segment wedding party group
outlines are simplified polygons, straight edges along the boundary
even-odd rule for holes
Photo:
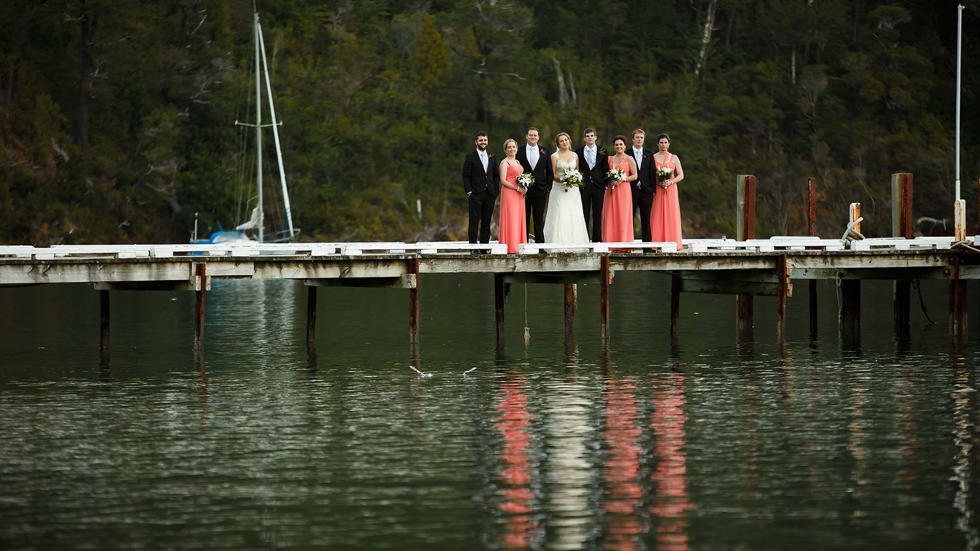
[[[669,152],[670,137],[664,133],[658,135],[656,152],[644,148],[645,132],[641,128],[633,131],[629,147],[625,135],[616,135],[612,141],[612,153],[597,144],[597,132],[592,127],[584,130],[582,147],[574,148],[569,133],[559,132],[555,138],[555,150],[551,152],[541,145],[538,128],[529,127],[523,147],[514,138],[503,141],[504,158],[498,160],[488,149],[489,139],[487,132],[477,132],[474,138],[475,150],[466,155],[462,169],[462,179],[469,210],[468,238],[470,243],[489,243],[494,209],[499,194],[498,242],[506,244],[508,253],[518,253],[523,242],[547,243],[634,242],[634,218],[638,210],[642,242],[675,242],[679,251],[682,246],[681,218],[677,184],[685,178],[680,159]]]

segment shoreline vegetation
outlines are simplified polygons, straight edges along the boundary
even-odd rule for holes
[[[678,189],[685,208],[684,235],[692,237],[735,235],[735,175],[752,173],[758,177],[758,235],[805,234],[805,179],[817,178],[819,234],[841,235],[850,202],[862,202],[866,235],[888,235],[891,223],[890,174],[914,173],[914,216],[951,221],[955,181],[956,5],[923,0],[888,2],[771,2],[704,0],[653,3],[565,1],[448,1],[422,3],[368,0],[338,4],[257,2],[266,40],[294,212],[302,241],[466,239],[466,199],[457,171],[477,129],[489,131],[491,152],[502,156],[501,143],[536,125],[545,144],[565,130],[578,147],[585,127],[598,128],[600,145],[609,148],[612,136],[640,127],[650,136],[666,131],[677,140],[687,177]],[[11,23],[0,40],[0,244],[187,242],[197,211],[200,235],[243,222],[256,200],[249,196],[251,153],[234,122],[248,119],[252,59],[251,10],[238,1],[125,2],[12,0],[0,6],[0,19]],[[961,186],[973,232],[980,165],[980,110],[977,106],[980,8],[971,4],[964,12]],[[273,186],[264,200],[268,205],[278,200]],[[268,227],[280,223],[267,207]],[[944,233],[941,224],[916,229]]]

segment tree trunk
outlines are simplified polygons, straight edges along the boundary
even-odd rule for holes
[[[714,24],[715,13],[717,5],[717,0],[709,0],[707,11],[706,13],[705,22],[698,59],[695,69],[695,75],[700,77],[700,72],[706,58],[708,47],[710,43],[712,33]]]
[[[90,146],[89,131],[90,100],[94,75],[94,60],[92,52],[92,47],[97,21],[95,10],[87,7],[83,0],[80,22],[81,30],[79,38],[79,78],[78,101],[76,117],[75,142],[81,148],[86,149]]]

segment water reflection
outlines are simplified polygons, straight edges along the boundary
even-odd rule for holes
[[[514,373],[507,376],[501,381],[499,390],[500,398],[498,405],[499,415],[496,425],[503,439],[503,445],[501,453],[502,468],[499,474],[501,485],[499,492],[499,508],[506,520],[504,543],[507,548],[522,549],[529,547],[538,530],[538,523],[535,514],[535,500],[531,485],[530,430],[532,417],[528,410],[528,400],[524,376]]]
[[[975,511],[972,503],[975,498],[972,491],[974,475],[973,468],[975,457],[973,452],[975,427],[971,419],[971,412],[975,411],[976,390],[975,383],[970,380],[971,370],[967,368],[964,358],[958,354],[953,354],[953,363],[955,386],[951,394],[953,403],[954,429],[954,442],[956,450],[953,460],[953,474],[952,479],[955,484],[955,493],[953,501],[953,507],[957,514],[956,527],[963,535],[966,542],[965,549],[972,550],[977,549],[980,544],[980,538],[976,524]]]
[[[686,512],[693,508],[687,493],[686,439],[685,378],[684,374],[672,374],[655,378],[654,385],[659,389],[654,391],[651,428],[654,438],[654,448],[656,465],[650,478],[655,484],[656,491],[650,511],[657,521],[655,530],[658,550],[685,551],[689,548],[688,541]]]
[[[604,411],[603,416],[604,427],[603,436],[606,453],[604,468],[605,497],[604,502],[605,519],[604,524],[604,549],[625,550],[639,549],[639,535],[643,532],[644,526],[641,509],[642,487],[640,482],[641,432],[639,421],[639,409],[636,397],[637,388],[633,376],[618,378],[606,378],[603,394]]]

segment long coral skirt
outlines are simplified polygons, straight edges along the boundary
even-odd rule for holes
[[[633,209],[631,188],[628,182],[622,182],[613,189],[607,189],[603,204],[602,221],[602,242],[632,242],[634,238],[633,219]]]
[[[650,218],[651,238],[653,242],[676,242],[678,252],[682,247],[682,225],[677,185],[670,185],[665,189],[660,187],[654,197]]]

